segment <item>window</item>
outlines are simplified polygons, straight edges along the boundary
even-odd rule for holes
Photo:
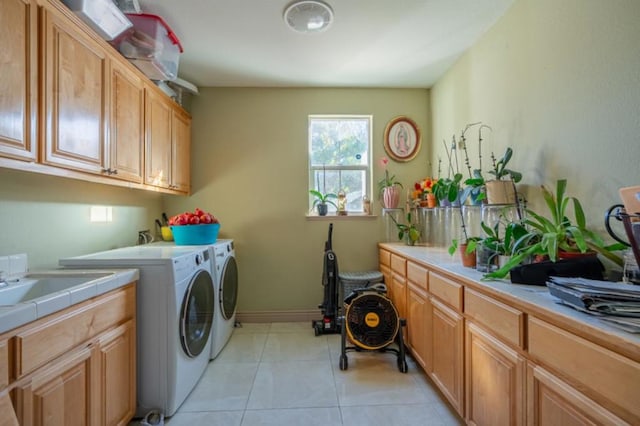
[[[332,116],[322,115],[310,115],[309,120],[309,189],[314,189],[324,193],[330,193],[337,194],[341,190],[345,192],[347,201],[346,208],[347,212],[363,212],[363,196],[371,197],[371,137],[372,117],[363,115]],[[329,204],[329,212],[335,212],[336,208]],[[309,200],[310,210],[313,203],[313,196]]]

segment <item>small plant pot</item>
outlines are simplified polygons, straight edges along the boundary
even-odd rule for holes
[[[317,211],[319,216],[326,216],[328,212],[328,205],[325,203],[321,203],[317,204]]]
[[[466,267],[473,268],[477,267],[476,266],[476,254],[475,250],[470,253],[467,253],[467,244],[461,244],[459,247],[460,256],[461,256],[462,265]]]
[[[383,207],[389,209],[393,209],[398,207],[400,200],[400,188],[396,186],[390,186],[384,188],[382,194],[382,199]]]
[[[493,180],[485,182],[487,204],[515,204],[517,200],[515,186],[512,180]]]
[[[498,257],[495,251],[480,244],[476,248],[476,269],[480,272],[491,272],[497,269],[497,263]]]

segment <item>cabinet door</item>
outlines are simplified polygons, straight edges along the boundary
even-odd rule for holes
[[[528,396],[528,403],[527,422],[529,426],[545,425],[553,426],[557,425],[568,426],[599,425],[626,425],[630,424],[607,410],[589,398],[548,371],[538,366],[530,365],[527,372]]]
[[[92,379],[91,368],[91,360],[92,350],[89,346],[81,350],[66,356],[50,366],[39,371],[24,385],[17,387],[18,415],[21,425],[46,426],[79,426],[91,424],[91,416],[92,410],[89,385]]]
[[[144,90],[141,78],[113,58],[110,62],[110,78],[111,94],[110,105],[109,162],[108,175],[125,180],[138,183],[142,183],[142,176],[144,140]]]
[[[36,9],[34,4],[27,0],[3,0],[0,4],[0,40],[2,40],[2,57],[0,64],[0,156],[4,156],[27,160],[35,160],[37,149],[35,134],[36,103],[37,89],[36,79],[37,75],[36,42]]]
[[[467,328],[465,348],[466,368],[466,411],[468,424],[477,425],[525,425],[525,386],[526,360],[514,350],[498,340],[473,323],[467,323]]]
[[[431,297],[432,309],[432,339],[431,343],[432,351],[432,378],[456,410],[460,416],[464,418],[463,391],[463,317],[459,314],[435,299]]]
[[[173,113],[172,128],[173,143],[172,148],[172,179],[171,188],[186,193],[190,192],[190,158],[191,136],[191,118],[183,112],[174,109]]]
[[[45,141],[43,161],[48,164],[95,173],[102,173],[105,165],[106,148],[105,144],[106,78],[106,58],[104,49],[87,35],[67,21],[63,15],[51,6],[44,6],[43,11],[43,19],[42,23],[44,60],[44,83],[43,87],[44,99]]]
[[[135,329],[134,322],[131,320],[112,331],[104,334],[99,341],[99,351],[102,381],[100,402],[102,425],[125,425],[135,415],[136,401],[136,372]]]
[[[429,343],[431,335],[431,303],[425,291],[409,283],[407,289],[407,324],[408,344],[416,361],[428,372],[432,371],[431,346]]]
[[[171,126],[172,116],[172,111],[171,106],[166,99],[157,94],[153,90],[145,89],[145,176],[144,183],[151,185],[168,188],[171,181],[171,166],[172,132]]]

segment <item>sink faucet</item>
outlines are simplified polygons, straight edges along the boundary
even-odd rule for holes
[[[0,271],[0,288],[5,287],[9,284],[8,283],[6,280],[4,271]]]

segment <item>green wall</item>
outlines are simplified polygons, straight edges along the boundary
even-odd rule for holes
[[[618,195],[618,188],[640,184],[640,3],[636,0],[517,0],[510,9],[432,88],[433,156],[446,159],[441,140],[450,141],[453,134],[457,137],[467,123],[481,121],[491,126],[493,131],[483,131],[483,165],[486,179],[491,151],[501,156],[508,145],[515,149],[510,167],[525,174],[519,187],[536,211],[546,212],[539,190],[541,183],[555,188],[555,180],[567,177],[569,195],[577,196],[585,206],[589,225],[604,231],[603,216],[608,207],[621,201]],[[478,131],[473,129],[467,136],[473,166],[477,167]]]
[[[244,312],[316,309],[322,298],[321,276],[323,255],[328,226],[331,220],[310,220],[306,217],[308,200],[307,141],[308,114],[371,114],[373,118],[373,141],[374,185],[381,178],[382,170],[377,164],[379,159],[385,155],[382,143],[385,126],[394,116],[405,115],[415,120],[424,133],[422,150],[415,159],[407,163],[390,162],[389,169],[408,188],[428,171],[429,133],[429,90],[316,89],[206,88],[193,99],[192,196],[188,198],[168,196],[164,198],[166,211],[171,214],[200,207],[213,213],[221,222],[221,237],[235,239],[240,275],[239,310]],[[380,213],[380,206],[376,198],[374,205],[375,218],[333,218],[334,228],[333,248],[338,257],[341,270],[377,269],[377,242],[383,238],[384,228]]]
[[[157,193],[90,183],[64,178],[4,169],[0,169],[0,219],[3,223],[0,233],[0,255],[27,253],[30,270],[39,270],[59,267],[57,259],[136,244],[138,230],[149,229],[153,231],[154,218],[159,216],[162,211],[161,197]],[[109,223],[90,223],[90,208],[94,205],[107,205],[113,208],[113,221]]]

